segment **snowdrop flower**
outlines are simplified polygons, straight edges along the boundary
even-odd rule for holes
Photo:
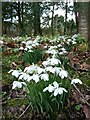
[[[42,64],[45,68],[49,63],[48,61],[43,61]]]
[[[57,46],[50,46],[49,50],[53,50],[57,48]]]
[[[33,81],[33,76],[29,76],[27,80],[29,83],[32,79]]]
[[[24,41],[22,41],[22,44],[26,44],[26,42]]]
[[[27,41],[26,44],[27,46],[32,44],[32,41]]]
[[[51,66],[49,66],[44,69],[48,72],[55,73],[53,71],[53,67]]]
[[[23,84],[24,85],[26,86],[26,84],[27,83],[23,82],[14,81],[13,84],[12,89],[15,89],[17,86],[17,88],[21,88]]]
[[[65,88],[61,87],[59,87],[59,85],[55,80],[53,83],[53,87],[50,83],[49,86],[44,89],[43,92],[47,92],[46,91],[50,92],[54,92],[54,96],[57,96],[59,93],[60,95],[64,93],[62,92],[67,92],[67,90]]]
[[[62,55],[65,53],[61,52],[58,54]]]
[[[77,83],[82,84],[82,81],[77,78],[75,80],[74,78],[71,82],[71,84],[76,84]]]
[[[30,75],[23,72],[21,72],[19,78],[19,79],[23,80],[21,79],[27,80],[30,76]]]
[[[48,59],[49,65],[54,65],[61,64],[61,61],[60,60],[55,58],[50,58],[52,59]]]
[[[55,96],[59,95],[58,94],[62,95],[64,91],[65,92],[67,93],[67,90],[65,88],[61,87],[60,87],[56,89],[55,88],[54,95]]]
[[[29,49],[27,48],[23,49],[26,51]]]
[[[52,49],[54,50],[50,50],[46,51],[46,53],[51,54],[57,54],[58,52],[59,51]]]
[[[30,66],[25,68],[24,71],[24,72],[29,73],[31,74],[35,72],[38,66],[36,65],[32,65]]]
[[[43,92],[49,91],[47,92],[53,92],[54,90],[54,88],[50,83],[49,86],[44,89]]]
[[[48,48],[48,46],[44,46],[44,48]]]
[[[19,76],[21,71],[17,70],[11,70],[7,73],[11,73],[12,71],[12,76],[15,76],[17,79],[18,77]]]
[[[61,70],[59,74],[59,75],[63,80],[64,77],[68,77],[68,72],[64,70]]]
[[[65,48],[61,48],[62,51],[66,51]]]
[[[60,44],[56,45],[59,47],[62,47],[62,45]]]
[[[30,45],[26,46],[27,49],[32,49],[32,46],[28,46]]]
[[[47,74],[41,74],[40,77],[42,79],[45,81],[48,81],[49,79],[49,75]]]
[[[61,64],[60,60],[55,58],[52,58],[51,61],[51,65],[57,64]]]
[[[70,42],[73,40],[71,39],[66,40],[69,42]]]
[[[76,41],[72,41],[72,44],[76,44]]]
[[[65,52],[66,54],[67,52],[65,48],[61,48],[62,51],[64,55]]]
[[[4,43],[1,39],[0,42],[0,44],[3,44]]]
[[[58,88],[59,86],[59,84],[55,81],[53,82],[54,88]]]
[[[64,89],[66,88],[59,87],[59,85],[55,80],[53,83],[55,89],[54,92],[54,96],[58,96],[56,95],[61,94],[59,95],[63,94],[63,90],[64,92],[68,92]]]
[[[52,69],[54,70],[52,71],[58,75],[62,69],[61,67],[55,67]]]
[[[29,51],[28,49],[28,52],[32,52],[34,51],[30,49]]]
[[[40,74],[46,71],[45,70],[45,69],[38,67],[37,66],[37,70],[38,74]]]
[[[37,84],[39,82],[39,78],[38,74],[33,74],[33,78],[32,78]]]
[[[19,50],[24,50],[24,48],[22,47],[20,47]]]

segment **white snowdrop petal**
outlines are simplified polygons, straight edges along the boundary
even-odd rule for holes
[[[15,89],[17,86],[17,88],[21,88],[22,87],[22,83],[17,81],[14,81],[13,84],[12,89]]]
[[[51,85],[48,86],[48,91],[51,92],[55,91],[54,90],[54,87]]]
[[[12,75],[13,77],[14,75],[17,79],[20,74],[18,70],[13,70]]]
[[[38,74],[33,74],[33,79],[36,83],[39,82],[39,78]]]
[[[57,96],[59,92],[58,89],[55,89],[54,94],[54,96]]]
[[[43,79],[44,81],[48,81],[49,79],[49,78],[48,74],[42,74],[40,75],[41,79]]]
[[[77,79],[73,79],[71,82],[71,84],[76,84],[77,83],[82,84],[82,81],[80,79],[76,78]]]
[[[59,84],[55,81],[54,80],[53,84],[55,88],[58,88],[59,86]]]

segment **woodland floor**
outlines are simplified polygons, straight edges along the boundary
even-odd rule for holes
[[[24,94],[24,92],[20,90],[16,91],[11,91],[12,81],[13,83],[11,75],[7,74],[10,69],[12,68],[13,62],[17,64],[18,66],[22,66],[22,62],[18,56],[19,56],[19,52],[17,52],[17,50],[15,46],[11,46],[12,51],[8,50],[4,51],[5,52],[0,53],[2,56],[2,81],[0,85],[0,90],[2,86],[2,110],[3,114],[2,116],[2,120],[40,120],[49,120],[49,118],[48,114],[44,113],[42,114],[38,114],[34,112],[33,113],[30,107],[28,107],[29,100],[28,102],[28,100]],[[57,119],[58,120],[86,120],[86,119],[90,120],[90,53],[86,51],[76,50],[74,51],[70,51],[75,53],[74,54],[73,61],[70,61],[70,65],[69,68],[71,71],[71,75],[74,74],[78,74],[79,76],[82,80],[84,84],[84,86],[77,88],[75,87],[72,92],[72,94],[70,98],[68,98],[68,105],[65,111],[63,111],[63,113],[58,114]],[[70,53],[68,57],[70,60]],[[76,60],[79,61],[79,65],[78,62],[75,62]],[[24,114],[21,116],[20,116],[22,113]],[[26,112],[24,113],[22,112]],[[10,46],[9,47],[10,49]]]

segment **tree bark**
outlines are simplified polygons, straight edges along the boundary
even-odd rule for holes
[[[83,36],[84,36],[87,41],[88,39],[88,2],[82,2],[84,3],[80,3],[80,5],[82,8],[79,12],[79,33]]]
[[[88,2],[88,49],[90,52],[90,2]]]
[[[68,10],[67,12],[68,4],[68,2],[66,0],[65,11],[65,21],[64,30],[64,34],[66,34],[67,30],[67,14]]]
[[[0,36],[2,36],[2,2],[0,2]]]
[[[52,2],[53,9],[52,10],[52,16],[51,27],[52,31],[51,32],[53,37],[54,33],[54,3]]]
[[[40,24],[41,26],[40,19],[40,14],[41,16],[40,9],[40,3],[38,2],[36,3],[32,3],[32,7],[33,17],[32,15],[33,19],[33,23],[34,31],[34,36],[39,35],[37,34],[42,35],[41,29]]]
[[[77,30],[76,32],[78,35],[79,29],[79,25],[78,16],[78,12],[76,11],[76,7],[78,3],[75,1],[77,0],[74,1],[74,5],[75,11],[74,10],[75,16],[75,18]]]

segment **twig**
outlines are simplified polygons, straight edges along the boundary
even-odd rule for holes
[[[30,103],[23,112],[17,119],[19,119],[23,116],[30,106]]]
[[[90,108],[90,105],[84,97],[82,93],[80,91],[74,83],[73,85],[74,87],[82,98],[85,104],[86,103]]]

